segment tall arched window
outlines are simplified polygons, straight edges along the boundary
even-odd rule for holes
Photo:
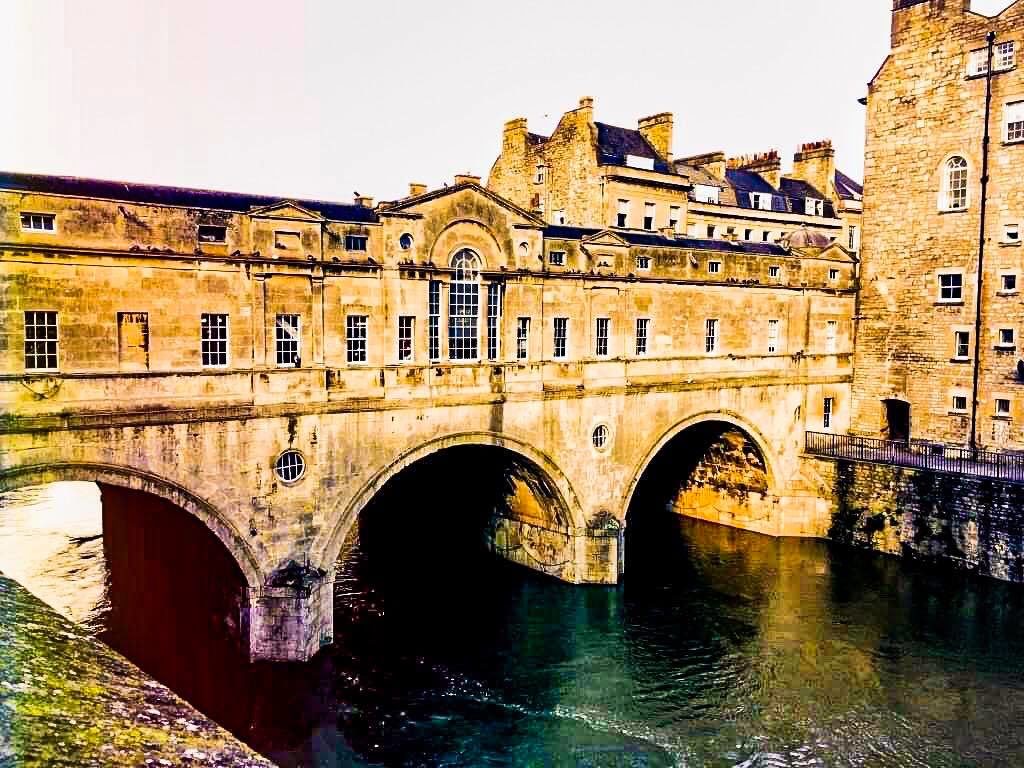
[[[952,211],[966,209],[968,201],[968,162],[961,156],[953,156],[947,160],[944,169],[942,203],[943,209]]]
[[[479,335],[478,328],[480,286],[479,281],[480,259],[472,250],[464,249],[456,254],[452,261],[454,272],[449,294],[449,357],[453,360],[474,360],[479,357],[478,344]]]

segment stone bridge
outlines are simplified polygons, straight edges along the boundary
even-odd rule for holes
[[[572,583],[613,584],[624,571],[624,530],[652,499],[687,514],[772,535],[819,536],[827,530],[829,503],[802,454],[807,429],[845,429],[849,387],[854,264],[840,253],[799,253],[661,236],[553,228],[470,182],[373,210],[308,202],[254,200],[164,188],[80,187],[46,177],[0,196],[0,491],[63,480],[97,481],[105,498],[162,498],[201,521],[232,555],[247,586],[243,615],[252,659],[306,660],[332,638],[335,565],[362,512],[390,481],[427,458],[470,445],[501,459],[508,482],[485,533],[497,555]],[[431,501],[461,493],[458,474],[432,480]],[[645,496],[645,483],[669,478],[670,492]],[[25,212],[49,224],[51,231],[32,233]]]

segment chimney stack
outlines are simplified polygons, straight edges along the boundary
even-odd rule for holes
[[[589,124],[593,124],[593,109],[594,99],[588,96],[580,97],[578,110],[576,110],[578,119],[582,123]]]
[[[481,177],[473,175],[469,173],[455,175],[454,180],[455,185],[470,183],[480,185],[481,181]]]
[[[781,182],[781,160],[777,150],[771,150],[764,153],[730,158],[727,163],[728,169],[743,170],[753,172],[759,175],[768,185],[777,190]]]
[[[525,153],[527,144],[527,119],[520,117],[505,121],[503,133],[503,152]]]
[[[360,195],[356,195],[354,199],[356,205],[368,208],[373,208],[374,202],[374,198],[371,196]]]
[[[720,181],[725,181],[726,159],[724,152],[718,152],[712,152],[678,159],[678,161],[686,165],[694,166],[703,170]]]
[[[824,140],[804,144],[794,156],[792,176],[808,183],[829,200],[835,201],[836,197],[835,182],[835,153],[830,140]]]
[[[426,193],[427,189],[427,185],[422,183],[412,182],[409,185],[409,197],[415,197]]]
[[[658,114],[638,119],[638,129],[642,136],[654,149],[663,160],[670,161],[673,135],[673,113],[664,112]]]

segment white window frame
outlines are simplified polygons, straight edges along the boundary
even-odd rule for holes
[[[680,232],[681,220],[681,206],[675,205],[670,205],[667,224],[678,234]]]
[[[1011,398],[1005,397],[996,397],[994,400],[994,415],[998,417],[1009,417],[1012,412],[1012,402]],[[1005,403],[1005,409],[1003,406]]]
[[[960,270],[941,270],[936,273],[937,287],[938,291],[937,302],[942,303],[956,304],[963,303],[964,299],[964,290],[965,286],[964,273]],[[943,289],[942,278],[948,276],[958,276],[960,281],[958,287],[959,295],[955,297],[942,297]],[[951,290],[955,287],[951,285],[949,288]]]
[[[970,189],[971,185],[970,164],[964,155],[954,155],[948,157],[942,162],[939,201],[939,210],[947,212],[954,212],[968,210],[971,203]],[[959,191],[962,182],[962,197]],[[957,181],[954,189],[954,179]]]
[[[552,355],[553,359],[562,360],[566,359],[568,355],[568,326],[569,318],[565,317],[555,317],[553,320],[553,340]]]
[[[346,361],[348,365],[366,365],[368,361],[368,344],[369,316],[364,314],[347,314],[345,327]]]
[[[635,329],[635,342],[634,351],[636,356],[645,356],[649,354],[650,328],[650,318],[637,318]]]
[[[301,315],[293,313],[278,313],[275,318],[274,346],[275,354],[275,362],[278,367],[295,367],[295,358],[301,359]],[[295,320],[295,326],[282,325],[282,319]],[[294,333],[290,338],[286,338],[287,333],[286,328],[290,328]],[[294,350],[289,349],[294,343]],[[286,355],[291,359],[284,359]]]
[[[835,398],[832,396],[825,396],[823,399],[822,425],[824,430],[831,430],[835,412]]]
[[[968,53],[967,60],[967,73],[968,77],[976,77],[986,74],[988,67],[988,52],[987,48],[973,49]]]
[[[1004,116],[1003,120],[1004,132],[1004,141],[1011,143],[1024,142],[1024,100],[1018,100],[1007,102],[1004,107]]]
[[[780,323],[779,319],[769,319],[767,331],[767,352],[770,354],[779,352],[779,345]]]
[[[57,230],[56,214],[30,211],[19,211],[19,219],[22,231],[38,234],[55,234]],[[48,228],[44,225],[51,224]],[[26,226],[26,219],[29,224]],[[39,226],[36,225],[38,219]]]
[[[780,279],[781,275],[781,266],[777,265],[769,265],[769,278],[774,279]]]
[[[705,354],[713,354],[717,352],[719,347],[719,342],[720,326],[719,319],[715,318],[708,318],[705,323]]]
[[[856,252],[859,248],[859,232],[857,226],[851,225],[848,231],[848,244],[850,252]]]
[[[453,276],[449,284],[447,341],[448,339],[448,358],[452,361],[479,361],[481,352],[480,347],[481,285],[480,272],[483,263],[479,255],[471,249],[466,248],[458,251],[452,259]]]
[[[769,211],[773,210],[773,196],[771,193],[759,192],[750,192],[750,199],[752,208],[762,210]]]
[[[627,228],[629,225],[629,219],[631,204],[630,200],[626,199],[618,199],[617,203],[616,226],[622,228]]]
[[[1001,294],[1014,294],[1018,292],[1019,288],[1019,274],[1015,271],[1000,271],[1000,287],[998,292]],[[1007,280],[1008,278],[1012,279],[1013,287],[1007,287]]]
[[[611,326],[609,317],[599,317],[595,319],[595,357],[604,358],[609,357],[610,351],[610,336]]]
[[[824,201],[820,199],[812,198],[805,198],[805,214],[819,217],[824,215]]]
[[[1016,52],[1015,41],[1010,40],[996,43],[993,53],[993,67],[995,72],[1000,72],[1013,69],[1016,65]]]
[[[529,316],[520,316],[517,318],[516,335],[516,356],[517,360],[523,361],[529,359],[529,343],[531,319]]]
[[[722,262],[718,260],[709,260],[707,264],[707,270],[708,274],[720,274],[722,270]]]
[[[200,320],[200,360],[202,368],[227,368],[230,364],[230,317],[228,313],[201,313]],[[216,338],[209,334],[213,329],[209,322],[204,323],[203,318],[224,317],[224,338]],[[223,362],[206,362],[207,355],[219,355],[218,347],[223,344]]]
[[[1003,349],[1016,348],[1016,338],[1015,329],[1011,327],[999,327],[997,330],[996,346]]]
[[[960,414],[964,414],[968,412],[969,404],[968,393],[960,391],[954,391],[952,394],[951,413]],[[963,407],[958,407],[957,399],[963,399]]]
[[[401,315],[398,317],[397,338],[397,344],[396,353],[398,362],[413,362],[415,355],[415,316],[411,315]]]
[[[835,282],[839,280],[840,274],[840,269],[832,267],[834,268],[829,268],[828,274],[828,278],[830,282]]]
[[[345,233],[345,250],[353,252],[368,252],[368,248],[369,236],[355,233]],[[357,245],[361,245],[361,247],[352,247]]]
[[[549,252],[549,264],[553,266],[565,266],[566,251],[553,250]]]
[[[1003,223],[1002,244],[1011,245],[1015,245],[1020,244],[1021,240],[1020,223]]]
[[[720,188],[712,185],[696,184],[693,190],[695,201],[701,203],[720,204]]]
[[[59,311],[50,309],[30,309],[23,312],[23,334],[24,338],[23,357],[24,370],[31,373],[56,372],[60,370],[60,326]],[[34,362],[41,358],[48,364],[48,358],[53,357],[54,366],[47,365],[41,366],[29,365],[30,355]],[[36,336],[36,329],[43,329],[47,332],[41,337]],[[33,328],[32,339],[29,338],[29,328]],[[41,353],[37,351],[39,343],[43,345]],[[33,352],[29,352],[29,344],[33,344]],[[48,330],[53,327],[52,338]],[[49,322],[51,313],[53,323]],[[36,317],[43,314],[42,318]],[[42,323],[36,322],[41,319]]]
[[[644,204],[643,229],[648,230],[653,230],[656,222],[656,204],[653,202],[645,202]]]
[[[545,181],[545,167],[542,163],[535,166],[535,171],[534,184],[543,184]]]
[[[971,335],[970,331],[960,330],[954,330],[954,359],[960,361],[971,360]],[[961,355],[961,347],[964,347],[964,353]]]
[[[636,269],[640,271],[650,271],[651,267],[651,256],[642,254],[636,256],[635,261]]]

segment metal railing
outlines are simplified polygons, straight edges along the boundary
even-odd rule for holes
[[[900,441],[828,433],[806,432],[805,446],[808,453],[818,456],[919,469],[943,473],[1000,479],[1015,483],[1024,483],[1024,454],[975,449],[922,440]]]

